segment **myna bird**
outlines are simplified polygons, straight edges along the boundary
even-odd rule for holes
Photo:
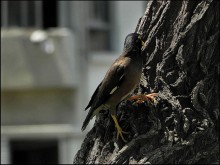
[[[91,107],[82,127],[82,131],[85,129],[89,122],[94,116],[98,114],[100,110],[109,110],[114,122],[117,129],[117,139],[119,134],[124,141],[126,141],[121,133],[125,133],[119,125],[115,115],[116,113],[116,109],[118,104],[129,97],[129,95],[135,88],[140,82],[141,72],[142,74],[143,59],[141,54],[141,50],[143,43],[139,34],[135,33],[130,33],[126,38],[124,44],[124,48],[122,54],[115,61],[107,72],[104,78],[100,84],[99,84],[91,98],[85,110]]]

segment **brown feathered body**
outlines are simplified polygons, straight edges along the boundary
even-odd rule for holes
[[[90,108],[89,112],[83,124],[82,129],[83,130],[85,129],[91,119],[102,109],[110,110],[110,114],[115,114],[116,108],[119,103],[127,98],[130,94],[140,82],[140,80],[142,69],[143,60],[141,54],[141,49],[142,43],[140,39],[138,34],[134,33],[130,33],[127,37],[126,36],[123,53],[115,61],[107,72],[104,78],[97,88],[92,96],[90,101],[86,109]]]

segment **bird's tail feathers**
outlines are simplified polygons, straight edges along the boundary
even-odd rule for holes
[[[102,110],[103,105],[102,105],[100,106],[94,110],[94,109],[95,108],[91,107],[88,114],[85,119],[83,123],[83,125],[81,129],[83,132],[87,126],[89,122],[100,110],[101,108]]]
[[[84,131],[92,117],[93,113],[92,114],[91,108],[83,123],[81,130]]]

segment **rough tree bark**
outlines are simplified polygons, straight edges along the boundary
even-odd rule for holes
[[[120,163],[133,163],[142,164],[146,163],[157,164],[168,163],[177,164],[181,163],[186,164],[192,164],[196,163],[203,164],[219,163],[219,74],[220,70],[219,51],[219,2],[211,0],[206,0],[202,1],[149,1],[144,15],[139,21],[136,30],[144,35],[145,45],[142,53],[145,56],[142,80],[137,92],[148,93],[155,92],[159,93],[155,103],[146,102],[138,105],[128,101],[123,102],[118,108],[117,118],[124,131],[130,132],[128,135],[124,134],[128,142],[124,143],[121,139],[116,140],[116,131],[112,119],[109,117],[108,112],[100,112],[100,116],[96,121],[93,128],[87,135],[80,149],[74,159],[74,163],[78,164],[97,163],[107,163],[111,164]]]

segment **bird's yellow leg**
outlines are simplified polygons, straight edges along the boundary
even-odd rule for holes
[[[159,94],[157,93],[152,93],[150,94],[145,95],[143,94],[135,95],[131,96],[128,100],[136,100],[136,103],[139,103],[149,100],[153,102],[155,102],[157,101],[153,98]]]
[[[112,118],[115,124],[117,131],[117,140],[119,135],[120,135],[123,141],[126,142],[127,142],[123,136],[123,134],[121,133],[123,133],[127,134],[128,132],[123,131],[121,127],[120,127],[118,122],[115,116],[116,115],[111,115]]]

